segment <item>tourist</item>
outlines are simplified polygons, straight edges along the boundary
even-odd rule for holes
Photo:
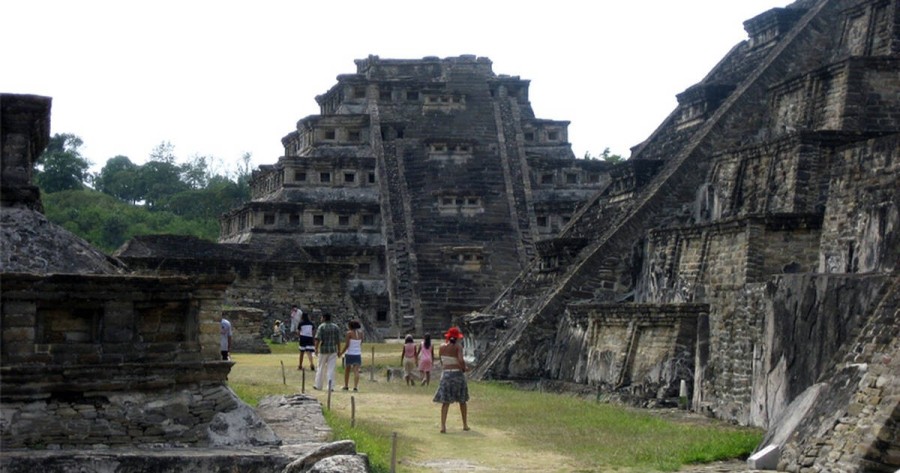
[[[470,430],[467,421],[467,403],[469,397],[466,379],[464,374],[467,369],[463,356],[463,351],[460,340],[464,337],[457,327],[452,327],[445,333],[445,340],[439,348],[440,360],[443,370],[437,391],[433,399],[434,402],[442,403],[441,412],[441,433],[446,433],[446,420],[450,403],[459,403],[464,432]]]
[[[404,378],[408,386],[412,386],[415,385],[415,380],[413,379],[414,373],[417,367],[417,350],[412,335],[406,334],[405,341],[401,351],[401,363],[404,373]]]
[[[284,342],[283,338],[283,334],[280,320],[276,320],[273,327],[272,339],[272,343],[279,344]]]
[[[423,379],[421,385],[430,385],[430,374],[433,367],[434,350],[430,335],[426,334],[423,341],[417,349],[417,354],[419,361],[417,365]]]
[[[231,323],[222,315],[220,323],[220,349],[222,360],[226,361],[230,359],[230,354],[233,338],[233,332]]]
[[[316,374],[314,385],[314,389],[319,390],[323,389],[323,381],[327,381],[327,386],[329,390],[333,390],[334,374],[338,354],[341,348],[341,335],[339,327],[331,321],[332,317],[330,313],[326,312],[322,316],[323,323],[318,328],[315,335],[315,352],[318,359],[318,367]]]
[[[295,330],[299,332],[298,343],[299,357],[298,370],[303,370],[304,354],[306,355],[309,361],[309,365],[311,370],[315,371],[313,356],[313,352],[315,352],[314,325],[311,321],[307,313],[301,312],[300,320]]]
[[[302,317],[303,312],[297,305],[293,305],[290,314],[290,329],[291,337],[297,336],[298,327]]]
[[[343,353],[345,370],[344,375],[344,383],[343,390],[348,390],[350,370],[354,372],[354,384],[353,391],[358,391],[359,375],[362,359],[362,352],[361,345],[363,341],[363,335],[360,322],[352,319],[348,324],[349,329],[346,333],[345,348]]]

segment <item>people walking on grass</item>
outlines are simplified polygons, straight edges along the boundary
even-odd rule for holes
[[[424,337],[423,341],[417,348],[418,364],[418,368],[421,374],[422,380],[421,385],[430,385],[430,379],[431,371],[433,367],[434,351],[430,335],[426,334]]]
[[[318,367],[315,378],[314,389],[319,390],[323,389],[323,381],[327,382],[327,389],[332,390],[333,388],[335,368],[338,354],[341,350],[341,331],[339,327],[331,321],[332,317],[330,313],[326,312],[322,316],[323,323],[319,325],[315,337],[315,352],[318,359]]]
[[[314,371],[315,369],[313,358],[313,354],[315,351],[314,326],[310,319],[308,314],[304,312],[300,315],[300,319],[295,329],[299,334],[298,340],[299,358],[298,370],[302,370],[304,362],[304,355],[308,357],[310,369]]]
[[[446,420],[450,403],[459,403],[464,432],[470,430],[467,421],[467,403],[469,396],[465,374],[467,368],[463,356],[463,350],[461,344],[462,334],[457,327],[451,327],[445,334],[445,340],[439,348],[440,360],[443,370],[437,391],[433,399],[434,402],[441,403],[441,433],[446,433]]]
[[[290,337],[297,337],[297,333],[299,324],[303,315],[303,311],[296,305],[292,305],[290,313]]]
[[[401,353],[401,362],[404,372],[404,378],[408,386],[415,386],[414,372],[417,367],[417,347],[411,334],[406,334],[405,341]]]
[[[358,391],[359,375],[362,359],[362,352],[361,345],[364,338],[360,322],[352,319],[348,324],[349,329],[346,333],[345,345],[345,349],[343,353],[345,370],[344,375],[344,383],[343,390],[348,390],[350,372],[354,371],[354,384],[353,391]]]

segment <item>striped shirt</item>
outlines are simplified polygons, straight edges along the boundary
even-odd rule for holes
[[[340,340],[342,334],[340,328],[332,322],[325,322],[318,327],[315,337],[320,342],[319,347],[319,353],[337,353]]]

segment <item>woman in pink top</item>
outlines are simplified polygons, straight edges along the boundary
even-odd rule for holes
[[[419,361],[418,368],[421,373],[421,377],[423,378],[422,385],[430,385],[430,373],[433,366],[434,352],[434,348],[432,344],[430,335],[426,334],[422,343],[416,348]]]
[[[404,371],[404,378],[408,386],[415,385],[414,372],[417,366],[417,349],[412,336],[413,335],[406,335],[401,355],[401,361]]]

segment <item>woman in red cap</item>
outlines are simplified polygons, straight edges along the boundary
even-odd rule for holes
[[[463,351],[461,343],[456,343],[464,337],[457,327],[451,327],[445,334],[445,341],[439,348],[440,359],[443,370],[438,389],[432,401],[442,403],[441,412],[441,433],[446,433],[446,420],[450,403],[459,403],[464,431],[470,430],[467,421],[467,402],[469,398],[467,384],[465,376],[466,366],[463,356]]]

